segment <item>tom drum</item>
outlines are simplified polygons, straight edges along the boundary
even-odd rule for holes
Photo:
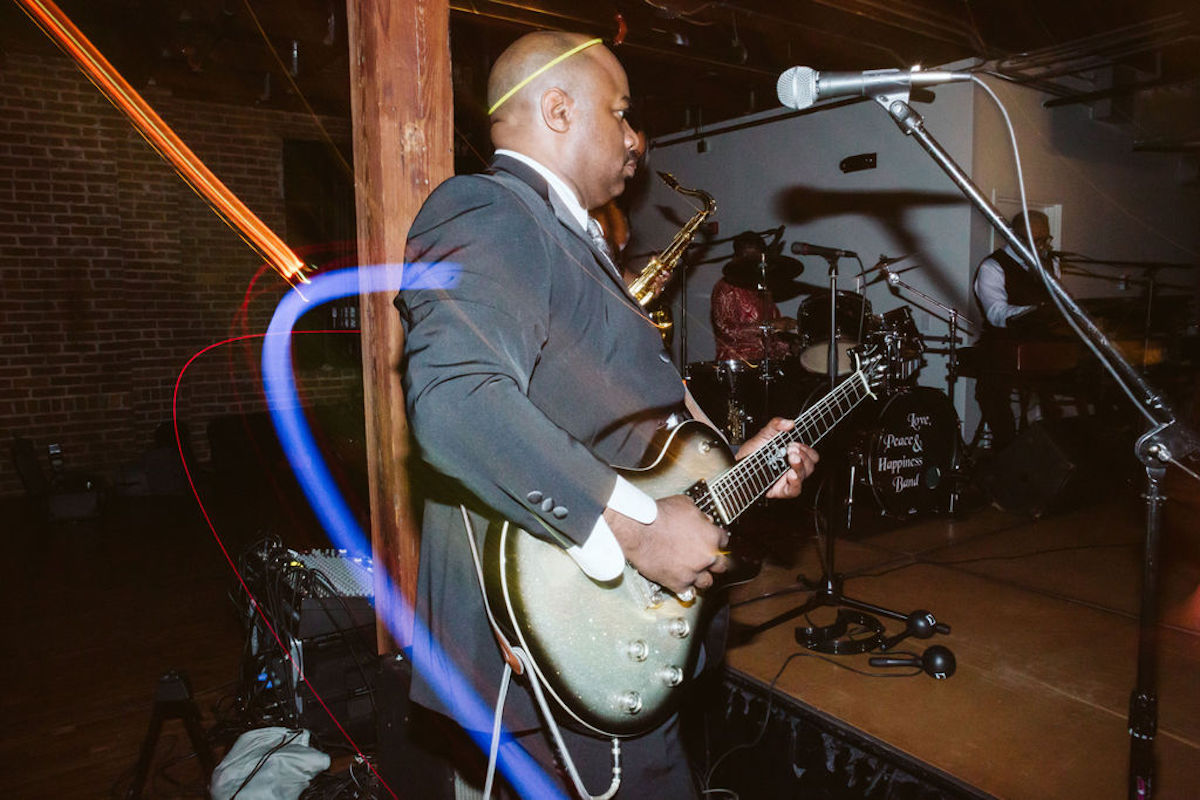
[[[839,290],[835,302],[834,327],[832,338],[836,341],[837,359],[839,375],[847,375],[854,371],[854,363],[849,353],[850,349],[862,343],[867,335],[877,327],[877,319],[872,315],[869,301],[860,294]],[[814,373],[828,374],[828,348],[831,337],[829,295],[825,293],[807,298],[801,302],[797,312],[797,325],[801,338],[799,360],[804,369]]]

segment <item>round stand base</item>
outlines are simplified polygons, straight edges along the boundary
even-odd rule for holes
[[[798,644],[815,651],[836,655],[852,655],[864,653],[878,648],[884,640],[884,625],[875,617],[867,614],[842,608],[838,610],[835,622],[825,626],[800,626],[795,629],[795,638]],[[869,634],[861,635],[857,631],[853,638],[847,638],[852,624],[863,628]]]

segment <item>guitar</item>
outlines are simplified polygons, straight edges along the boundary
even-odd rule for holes
[[[695,670],[700,644],[701,598],[685,601],[643,577],[627,564],[621,577],[605,584],[587,577],[561,547],[534,536],[507,521],[490,525],[485,542],[484,584],[494,615],[505,632],[529,654],[534,670],[559,707],[572,721],[605,736],[630,736],[650,730],[672,714]],[[671,430],[652,463],[642,469],[617,469],[628,480],[654,498],[684,493],[718,524],[728,525],[756,503],[787,470],[786,447],[795,440],[812,446],[865,399],[884,379],[883,355],[870,348],[860,355],[859,369],[794,420],[794,429],[779,434],[736,464],[720,436],[705,424],[692,419]]]

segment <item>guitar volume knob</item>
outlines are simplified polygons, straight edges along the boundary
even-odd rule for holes
[[[640,694],[635,691],[630,691],[622,695],[620,699],[621,708],[629,715],[636,715],[642,710],[643,702]]]
[[[628,647],[627,653],[630,659],[636,662],[640,662],[645,661],[649,653],[649,648],[647,643],[642,639],[631,641]]]
[[[664,684],[669,687],[674,687],[678,686],[682,683],[684,678],[683,671],[680,667],[673,665],[669,665],[660,670],[659,674]]]
[[[669,622],[667,626],[668,633],[674,637],[682,639],[690,635],[690,626],[687,620],[681,617],[676,617]]]

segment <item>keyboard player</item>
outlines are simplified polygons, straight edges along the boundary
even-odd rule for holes
[[[983,332],[977,345],[984,358],[977,378],[975,394],[983,419],[992,433],[992,445],[995,450],[1001,449],[1015,438],[1016,427],[1010,397],[1014,384],[1012,375],[987,369],[989,351],[1011,342],[1046,338],[1046,322],[1052,304],[1048,293],[1038,275],[1026,265],[1010,244],[984,258],[978,267],[973,284],[975,299],[984,317]],[[1029,224],[1039,256],[1058,274],[1058,265],[1050,260],[1051,237],[1048,218],[1041,212],[1029,211]],[[1050,392],[1039,392],[1038,401],[1043,417],[1055,417],[1059,414]],[[1012,229],[1022,238],[1027,235],[1024,214],[1018,214],[1011,222]]]

